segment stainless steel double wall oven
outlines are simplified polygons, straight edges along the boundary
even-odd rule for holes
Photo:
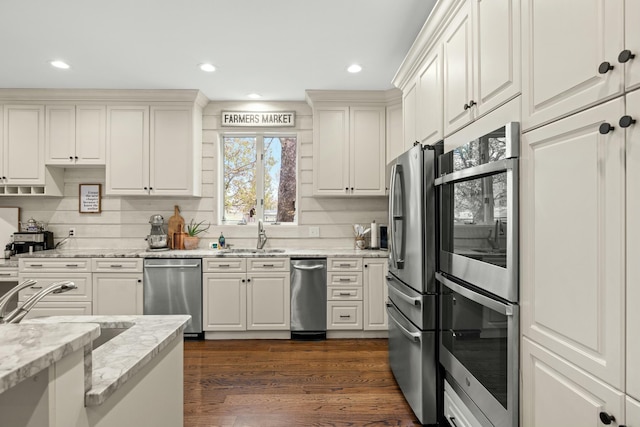
[[[487,426],[512,427],[518,425],[519,311],[518,300],[518,161],[520,134],[519,123],[512,122],[461,145],[438,158],[439,177],[435,180],[439,201],[439,265],[436,277],[441,286],[440,305],[440,334],[439,359],[446,372],[445,378],[480,422]]]

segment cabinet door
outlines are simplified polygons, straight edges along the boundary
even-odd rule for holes
[[[53,165],[64,165],[66,166],[75,164],[76,120],[75,106],[54,105],[56,106],[46,106],[46,128],[45,147],[46,156],[45,163]]]
[[[627,427],[635,427],[640,426],[640,402],[631,398],[627,397],[626,402],[626,413]]]
[[[97,106],[83,105],[76,107],[75,133],[76,137],[75,150],[76,164],[81,165],[105,165],[106,149],[106,106]]]
[[[475,0],[473,4],[474,27],[473,32],[475,46],[474,51],[474,66],[475,70],[474,99],[478,103],[477,110],[478,115],[483,115],[517,95],[521,90],[520,77],[521,73],[520,16],[520,0]]]
[[[636,88],[640,86],[640,27],[637,23],[637,17],[640,16],[640,0],[625,0],[625,42],[624,49],[630,50],[632,54],[636,55],[634,59],[629,60],[624,66],[625,70],[625,82],[628,90]]]
[[[624,114],[624,100],[620,98],[522,135],[522,162],[524,169],[521,191],[521,300],[524,335],[543,345],[581,368],[620,389],[624,388],[625,324],[624,282],[625,270],[624,236],[625,230],[625,208],[624,132],[620,131],[616,122]],[[614,123],[617,129],[605,135],[600,134],[598,128],[604,122]]]
[[[313,195],[345,195],[349,193],[349,108],[336,107],[336,108],[323,107],[314,110],[313,172]]]
[[[388,330],[386,303],[387,297],[386,275],[387,269],[387,260],[383,258],[379,259],[364,259],[363,279],[364,287],[364,330]]]
[[[9,184],[40,185],[45,184],[44,149],[44,106],[34,105],[4,105],[4,150],[3,154],[5,183]]]
[[[416,124],[416,120],[418,112],[418,98],[417,79],[411,82],[403,91],[403,140],[404,142],[403,149],[400,154],[410,149],[417,140]]]
[[[24,318],[24,320],[38,317],[53,316],[67,316],[88,315],[92,315],[92,306],[91,302],[70,302],[66,301],[62,302],[41,301],[35,306],[34,306]]]
[[[377,195],[385,195],[385,107],[373,107],[355,106],[350,108],[350,188],[351,194],[372,196]]]
[[[107,108],[107,128],[106,193],[116,195],[143,195],[149,193],[149,110],[147,106],[131,106],[125,107],[113,106]]]
[[[623,0],[523,0],[522,7],[523,41],[523,81],[527,86],[523,91],[523,130],[545,123],[580,110],[622,92],[623,86],[623,67],[617,63],[617,56],[623,48],[624,26]],[[599,71],[599,66],[606,61],[615,67],[602,75]]]
[[[206,331],[242,331],[246,330],[246,278],[244,273],[205,273],[203,277],[203,329]]]
[[[289,273],[253,273],[247,275],[247,330],[290,330],[290,278]]]
[[[627,279],[626,283],[627,289],[626,299],[627,303],[627,341],[626,392],[640,401],[640,363],[640,341],[638,337],[640,333],[640,312],[637,307],[640,300],[640,254],[640,225],[637,220],[640,216],[640,125],[637,123],[626,130],[626,171],[627,177],[626,181],[627,219],[626,227],[627,235],[626,243],[627,247]],[[640,118],[640,92],[636,91],[627,95],[626,102],[626,114],[636,119]]]
[[[151,106],[150,153],[150,180],[151,194],[160,195],[191,195],[193,190],[194,173],[193,126],[192,107],[167,107]]]
[[[449,135],[470,122],[473,118],[474,107],[469,104],[473,101],[473,57],[471,8],[469,2],[465,1],[462,7],[451,22],[448,29],[443,38],[444,78],[444,135]]]
[[[417,111],[416,128],[417,136],[415,139],[424,144],[433,144],[439,141],[443,138],[443,62],[442,45],[438,44],[434,50],[427,58],[423,67],[418,74],[417,105]]]
[[[624,424],[624,394],[574,366],[524,337],[522,344],[522,414],[523,426],[569,426],[598,427],[602,426],[599,416],[599,412],[605,412],[616,417],[616,425]]]
[[[72,281],[77,288],[61,293],[51,293],[44,297],[41,301],[90,302],[92,301],[92,273],[19,273],[19,282],[29,279],[35,280],[37,283],[18,292],[18,301],[25,301],[32,296],[56,282],[67,281]]]
[[[144,276],[140,273],[93,273],[93,315],[139,315],[143,314],[143,289],[142,278]]]
[[[403,129],[403,122],[402,104],[397,104],[386,107],[386,163],[388,163],[404,152]]]
[[[363,330],[363,319],[362,310],[363,306],[361,301],[329,301],[327,304],[327,330]]]

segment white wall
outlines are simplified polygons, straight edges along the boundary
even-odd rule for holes
[[[265,247],[282,248],[348,248],[353,246],[352,224],[356,223],[367,224],[373,220],[383,224],[387,222],[387,199],[383,197],[363,198],[316,198],[312,197],[313,131],[312,110],[305,102],[256,103],[238,102],[211,102],[203,111],[203,189],[201,198],[157,197],[121,197],[103,196],[101,214],[78,214],[78,183],[102,183],[104,190],[105,174],[104,168],[66,168],[64,176],[64,198],[55,198],[31,196],[13,197],[0,197],[0,206],[20,206],[21,218],[25,221],[31,217],[46,222],[58,240],[67,234],[69,227],[75,227],[77,237],[69,240],[65,246],[69,248],[130,248],[141,249],[146,247],[145,237],[149,231],[148,218],[153,214],[161,214],[168,220],[175,204],[180,205],[181,213],[187,224],[192,217],[197,221],[205,220],[214,224],[203,238],[200,247],[205,248],[223,232],[227,242],[238,247],[253,247],[257,240],[256,226],[217,225],[219,199],[217,189],[219,152],[218,139],[223,129],[219,127],[221,110],[296,110],[296,124],[295,131],[298,135],[299,151],[298,167],[299,215],[299,225],[267,225],[266,230],[269,240]],[[320,238],[309,238],[309,229],[312,225],[320,228]]]

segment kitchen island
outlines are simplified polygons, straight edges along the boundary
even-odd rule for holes
[[[65,316],[34,319],[15,325],[0,325],[0,411],[4,425],[15,427],[29,427],[60,426],[70,427],[146,425],[174,427],[183,425],[183,331],[189,316]]]

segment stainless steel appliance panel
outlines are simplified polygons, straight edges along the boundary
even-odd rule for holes
[[[143,314],[148,315],[163,315],[184,314],[193,316],[185,328],[184,335],[203,334],[202,317],[202,259],[171,259],[145,259],[143,277],[144,303]]]
[[[291,320],[290,319],[292,337],[300,337],[304,335],[326,335],[327,317],[327,264],[326,259],[291,259],[290,264]]]
[[[436,286],[432,276],[435,271],[435,201],[433,185],[435,162],[435,151],[416,145],[396,159],[392,166],[390,187],[388,236],[389,252],[389,272],[398,279],[419,292],[436,293]]]
[[[418,328],[422,330],[432,330],[437,328],[437,295],[433,294],[422,294],[407,286],[392,276],[387,276],[388,298],[402,314]]]
[[[421,331],[405,318],[392,303],[387,303],[387,309],[389,324],[389,363],[398,384],[416,416],[422,424],[436,424],[438,419],[438,380],[436,374],[436,362],[437,330]]]
[[[519,403],[518,378],[519,360],[519,306],[512,304],[504,303],[476,292],[437,273],[437,280],[443,285],[441,297],[441,327],[439,356],[440,362],[449,374],[495,427],[510,427],[518,425]]]

